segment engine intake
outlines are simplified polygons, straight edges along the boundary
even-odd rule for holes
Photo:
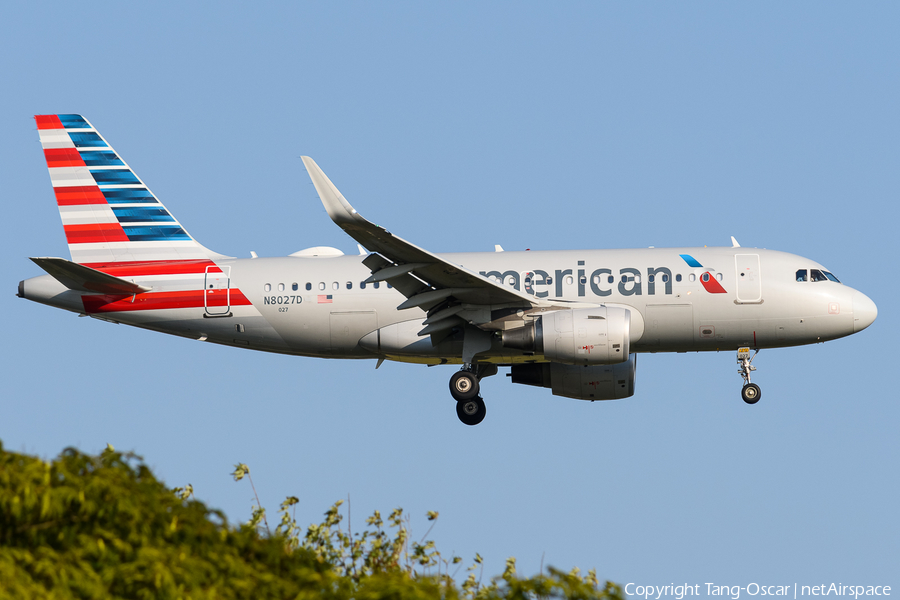
[[[501,336],[502,346],[542,355],[551,362],[572,365],[599,365],[623,363],[628,360],[630,349],[631,312],[625,308],[601,306],[594,308],[583,308],[557,311],[542,315],[530,324],[523,327],[502,331]]]

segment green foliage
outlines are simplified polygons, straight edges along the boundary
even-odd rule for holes
[[[287,552],[282,539],[261,537],[252,528],[227,526],[225,516],[195,500],[182,499],[158,481],[138,457],[108,449],[96,458],[69,448],[49,463],[0,448],[0,596],[19,598],[171,598],[327,597],[339,587],[331,569],[306,551]]]
[[[281,519],[276,531],[290,548],[312,552],[322,563],[332,565],[333,570],[345,581],[351,581],[355,590],[379,590],[382,581],[392,581],[395,586],[406,581],[411,587],[403,589],[414,597],[462,598],[476,600],[523,598],[623,599],[621,587],[607,580],[601,589],[595,570],[591,569],[585,577],[576,568],[567,573],[550,567],[547,573],[528,578],[517,577],[515,558],[508,558],[503,574],[493,578],[486,585],[482,584],[483,559],[478,553],[467,570],[468,577],[458,586],[455,579],[459,569],[451,573],[451,568],[463,563],[459,556],[444,557],[431,539],[426,541],[440,514],[435,511],[426,512],[426,519],[432,524],[420,540],[411,540],[409,516],[400,508],[394,509],[388,517],[386,526],[380,511],[376,510],[366,521],[367,529],[355,533],[351,530],[348,506],[346,531],[341,524],[345,517],[341,512],[342,501],[337,502],[325,513],[323,522],[308,527],[303,537],[292,511],[299,500],[291,495],[279,507]],[[240,463],[233,474],[236,482],[249,475],[249,467]],[[256,516],[261,510],[254,486],[255,505],[249,526],[258,526],[259,520]]]
[[[296,497],[288,497],[279,509],[280,523],[271,533],[257,495],[249,523],[230,527],[221,511],[211,510],[193,497],[193,487],[167,489],[136,454],[117,452],[110,446],[97,457],[69,448],[51,462],[3,450],[0,443],[0,598],[161,598],[166,599],[295,598],[358,599],[391,598],[491,599],[501,598],[622,598],[621,589],[608,582],[601,589],[593,571],[587,576],[548,569],[548,573],[525,579],[516,576],[514,559],[509,559],[504,573],[482,586],[482,558],[477,555],[464,583],[454,581],[462,560],[455,556],[445,559],[430,541],[425,540],[431,529],[418,541],[410,541],[410,521],[400,508],[392,512],[385,523],[377,511],[367,520],[364,531],[351,532],[348,514],[346,530],[342,527],[341,501],[330,507],[321,523],[302,529],[296,523]],[[252,481],[247,465],[237,465],[232,477]],[[433,527],[439,515],[432,511],[425,516]]]

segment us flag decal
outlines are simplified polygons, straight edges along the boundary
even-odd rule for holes
[[[331,295],[318,295],[318,302],[319,304],[326,303],[332,303],[333,301],[333,296]]]

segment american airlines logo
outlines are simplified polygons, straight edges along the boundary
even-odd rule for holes
[[[631,267],[622,267],[615,273],[611,268],[599,268],[588,273],[586,268],[570,269],[555,269],[552,275],[548,271],[537,269],[523,273],[512,271],[480,271],[481,275],[509,285],[515,289],[540,298],[546,298],[551,294],[547,286],[553,286],[554,297],[564,297],[564,285],[577,285],[577,297],[586,297],[589,292],[596,297],[609,297],[616,291],[622,296],[645,295],[672,295],[675,276],[680,283],[682,275],[673,276],[672,268],[664,267],[650,267],[646,269],[646,279],[642,281],[642,270]],[[692,273],[688,275],[689,281],[693,281],[696,276],[707,293],[718,294],[727,292],[720,282],[722,277],[713,269],[704,267],[692,256],[684,254],[680,257],[692,268],[705,270],[700,274]],[[584,261],[579,261],[579,267],[584,267]]]

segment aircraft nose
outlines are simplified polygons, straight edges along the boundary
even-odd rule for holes
[[[852,300],[854,324],[854,333],[863,330],[873,323],[877,316],[877,308],[874,302],[861,292],[854,290]]]

